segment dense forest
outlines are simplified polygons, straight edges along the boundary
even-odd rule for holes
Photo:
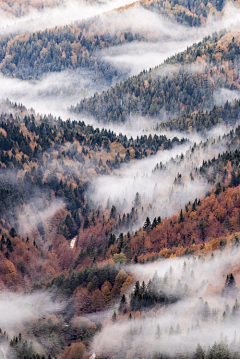
[[[187,115],[180,116],[179,118],[170,120],[170,121],[160,123],[156,126],[156,130],[165,130],[192,131],[203,132],[207,130],[211,130],[214,126],[219,125],[228,125],[235,126],[236,122],[238,122],[239,118],[240,103],[239,100],[236,100],[231,103],[227,101],[224,105],[217,106],[215,105],[210,111],[193,113],[187,116]]]
[[[185,25],[198,27],[204,24],[206,20],[209,15],[214,16],[218,16],[223,9],[224,5],[224,0],[211,1],[211,6],[208,1],[188,1],[184,0],[176,1],[166,1],[158,0],[156,1],[146,2],[145,4],[143,1],[143,6],[145,6],[152,11],[155,11],[169,18],[174,18],[178,22]]]
[[[152,1],[148,2],[143,0],[144,1],[140,1],[140,5],[146,8],[151,11],[157,12],[164,16],[172,18],[172,17],[179,22],[191,26],[200,26],[205,22],[207,17],[209,14],[217,16],[222,11],[224,7],[224,3],[222,0],[218,1],[211,1],[211,7],[208,2],[192,1],[180,0],[182,1],[174,2]],[[33,1],[31,0],[26,3],[24,0],[18,1],[11,1],[3,0],[0,6],[0,9],[4,11],[7,14],[11,14],[17,17],[21,17],[29,13],[30,9],[35,9],[42,10],[48,8],[53,8],[59,6],[64,6],[64,0],[43,0]]]
[[[63,4],[63,0],[37,0],[39,1],[31,0],[27,1],[23,0],[16,1],[12,0],[3,0],[0,5],[0,9],[6,13],[7,15],[11,14],[15,16],[16,17],[21,17],[29,13],[29,10],[33,9],[42,10],[45,8],[50,8],[58,6]]]
[[[109,86],[127,77],[126,71],[120,69],[103,60],[99,54],[99,51],[113,46],[134,42],[168,40],[169,36],[163,33],[157,34],[150,30],[146,32],[133,29],[134,25],[129,24],[123,32],[119,31],[116,20],[116,25],[110,21],[110,16],[118,16],[114,14],[105,14],[104,17],[97,17],[68,26],[60,27],[50,30],[40,31],[29,34],[0,36],[0,41],[1,46],[0,55],[0,71],[7,76],[13,76],[22,79],[41,78],[44,73],[51,72],[59,72],[69,68],[74,69],[81,68],[90,69],[97,73],[98,81],[101,81]],[[209,6],[199,1],[195,1],[194,3],[183,1],[179,3],[173,2],[167,4],[161,1],[144,2],[144,1],[139,3],[136,7],[141,6],[151,11],[156,11],[168,16],[173,17],[181,23],[189,25],[198,26],[201,24],[201,19],[205,19],[210,12],[214,15],[214,9],[217,12],[222,10],[223,2],[218,0]],[[209,52],[205,46],[211,61],[215,59],[214,53],[217,51],[212,48]],[[228,55],[230,59],[234,56],[234,46]],[[125,11],[127,16],[128,6],[122,8],[120,14]],[[196,50],[197,56],[201,56],[202,50],[198,48]],[[176,61],[185,63],[184,58],[179,59],[179,53]],[[225,49],[222,60],[224,60]],[[148,81],[148,77],[143,79]]]
[[[166,60],[164,64],[149,71],[144,71],[137,76],[132,77],[101,94],[96,94],[90,99],[83,100],[72,110],[78,113],[84,113],[95,116],[99,121],[112,122],[124,122],[130,116],[138,115],[141,116],[166,118],[175,116],[179,117],[180,114],[188,115],[194,111],[212,107],[214,91],[220,88],[235,90],[239,89],[239,71],[238,67],[239,47],[239,33],[222,31],[223,32],[213,34],[212,37],[204,38],[201,42],[190,47],[182,53],[178,54],[171,58]]]
[[[99,82],[102,81],[110,86],[123,78],[127,77],[127,72],[117,68],[102,59],[100,51],[115,46],[135,42],[143,42],[160,38],[153,31],[143,32],[136,30],[129,23],[124,32],[119,31],[116,24],[112,23],[110,19],[114,14],[106,14],[103,18],[99,17],[94,18],[69,26],[60,27],[53,29],[15,36],[11,35],[1,36],[0,41],[1,48],[0,53],[0,70],[4,75],[11,76],[23,79],[41,78],[45,73],[52,72],[59,72],[69,68],[74,69],[80,68],[93,70],[97,76]],[[168,38],[168,35],[161,34],[161,38]]]
[[[109,233],[116,220],[116,210],[94,208],[88,195],[89,183],[93,177],[113,174],[122,164],[142,159],[163,149],[170,149],[187,141],[183,139],[179,141],[176,137],[170,140],[163,136],[142,136],[135,139],[121,135],[117,135],[111,131],[95,129],[91,126],[87,126],[84,122],[65,121],[48,117],[40,118],[33,114],[28,113],[24,107],[8,103],[9,110],[15,114],[2,113],[0,126],[1,132],[0,156],[1,174],[1,212],[2,224],[14,235],[20,234],[27,247],[30,237],[34,235],[34,247],[40,250],[45,249],[51,252],[58,248],[62,270],[68,268],[69,264],[65,253],[68,246],[69,260],[73,265],[77,259],[77,253],[72,257],[70,248],[66,241],[73,239],[81,229],[87,236],[92,230],[92,225],[99,231],[97,243],[93,246],[88,246],[87,241],[83,239],[83,245],[90,257],[97,251],[98,255],[104,253],[108,249]],[[2,255],[11,261],[15,256],[11,240],[6,236],[3,231],[1,246]],[[27,274],[36,278],[42,276],[28,271],[24,260],[19,259],[19,263],[16,263],[19,274]],[[128,230],[132,214],[128,215],[124,226]],[[54,264],[50,272],[57,270]],[[104,221],[104,213],[108,217]],[[46,223],[46,217],[51,214]],[[46,255],[42,252],[42,259]],[[85,254],[80,255],[85,258]]]
[[[3,22],[0,39],[0,70],[3,83],[1,93],[12,95],[0,102],[0,357],[4,359],[197,359],[240,358],[240,343],[238,325],[240,310],[240,128],[239,124],[240,112],[240,40],[239,23],[229,24],[239,12],[238,1],[142,0],[119,7],[119,1],[79,1],[69,4],[63,0],[22,1],[1,1],[0,17],[9,21],[9,27]],[[66,25],[33,32],[23,30],[28,14],[34,20],[65,9]],[[66,8],[75,4],[84,13],[87,6],[100,15],[70,23]],[[42,94],[53,103],[67,95],[68,110],[57,108],[53,116],[34,109],[34,104],[47,110]],[[75,92],[77,81],[80,87],[95,95],[81,99]],[[22,90],[29,105],[18,103],[16,99]],[[138,74],[129,78],[135,61],[141,68]],[[162,58],[154,68],[149,66],[153,57]],[[38,89],[35,102],[30,89]],[[182,50],[174,55],[174,49],[181,45]],[[65,86],[60,76],[71,84]],[[115,10],[101,12],[109,6]],[[51,73],[53,83],[47,82]],[[11,25],[15,21],[23,27]],[[70,83],[76,74],[75,84]],[[225,30],[222,23],[230,26]]]

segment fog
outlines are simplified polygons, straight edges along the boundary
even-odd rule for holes
[[[44,292],[37,292],[30,294],[15,293],[8,291],[0,291],[0,327],[2,330],[2,334],[5,330],[9,336],[10,341],[15,335],[18,336],[21,332],[23,336],[26,331],[25,325],[51,314],[55,314],[64,309],[66,303],[54,301],[50,293]],[[9,348],[9,342],[1,340],[0,347],[0,355],[1,359],[5,359]],[[41,351],[42,351],[42,347],[37,343],[31,334],[31,343]],[[15,353],[11,353],[11,358],[15,358]],[[44,340],[40,342],[44,346]]]
[[[169,259],[146,265],[127,266],[126,271],[131,273],[136,280],[148,282],[157,270],[159,277],[156,281],[156,287],[170,297],[176,296],[177,300],[172,304],[156,307],[144,313],[133,313],[134,320],[119,316],[116,323],[112,324],[109,319],[113,313],[92,314],[92,318],[103,318],[103,327],[101,332],[94,337],[91,350],[99,355],[108,355],[112,358],[125,358],[128,351],[128,358],[135,357],[139,354],[146,357],[158,351],[173,355],[194,351],[199,341],[205,350],[216,341],[226,341],[225,334],[230,344],[237,335],[234,346],[240,335],[238,327],[231,314],[238,293],[222,296],[226,275],[232,271],[236,279],[238,288],[240,288],[239,268],[240,252],[239,246],[215,253],[213,257]],[[29,12],[19,17],[0,11],[0,34],[11,34],[36,31],[90,18],[99,15],[111,34],[121,31],[139,32],[143,37],[143,41],[115,47],[96,53],[102,60],[110,63],[122,72],[119,78],[113,79],[112,85],[144,70],[157,66],[169,57],[177,53],[206,36],[225,27],[239,27],[240,9],[230,4],[226,5],[223,17],[218,22],[209,17],[205,26],[197,29],[185,27],[142,8],[138,5],[125,11],[106,13],[120,6],[131,4],[132,0],[110,0],[103,3],[92,4],[81,1],[70,1],[60,2],[58,6],[44,8],[40,11],[30,7]],[[108,198],[110,205],[115,205],[119,212],[130,211],[133,206],[136,192],[140,193],[141,201],[138,221],[130,229],[135,230],[142,226],[147,215],[152,220],[154,216],[167,217],[179,211],[188,201],[203,197],[211,187],[204,178],[190,178],[190,173],[205,160],[210,159],[229,148],[226,140],[218,137],[229,131],[228,127],[219,127],[203,136],[195,134],[162,131],[170,140],[173,136],[188,138],[189,142],[169,150],[161,150],[155,155],[123,165],[111,175],[94,178],[88,196],[96,206],[101,205],[106,208]],[[144,134],[157,133],[153,128],[158,121],[165,119],[163,114],[156,120],[130,115],[125,124],[100,124],[93,118],[70,114],[68,108],[77,104],[81,99],[91,97],[94,93],[106,90],[109,86],[95,71],[80,69],[55,73],[45,74],[41,80],[27,81],[0,76],[0,98],[6,98],[34,109],[36,113],[60,116],[65,120],[69,118],[82,120],[97,127],[107,127],[116,132],[135,137]],[[0,292],[0,327],[13,333],[18,333],[22,323],[42,317],[49,313],[56,313],[65,305],[54,302],[48,293],[20,294]],[[35,194],[29,203],[18,212],[19,233],[24,236],[35,232],[37,226],[42,223],[46,229],[54,215],[65,207],[64,199],[56,201],[49,200],[41,209],[40,203],[46,200]],[[59,160],[46,161],[46,169],[53,173],[62,174],[65,170],[83,177],[87,171],[69,161],[63,169]],[[218,89],[213,94],[214,104],[224,105],[225,101],[239,98],[239,92],[225,89]],[[201,65],[192,65],[185,70],[191,73],[202,70]],[[164,65],[157,75],[161,76],[174,69]],[[15,184],[14,173],[10,174],[10,185]],[[174,183],[178,174],[182,174],[180,183]],[[158,323],[162,334],[156,335]],[[207,146],[203,143],[208,138]],[[222,315],[225,310],[226,320]]]
[[[163,218],[170,216],[184,208],[185,204],[198,198],[204,197],[211,187],[206,178],[194,178],[194,174],[196,168],[202,165],[202,161],[211,159],[229,148],[226,139],[219,137],[231,129],[224,127],[217,127],[208,133],[209,138],[205,141],[199,136],[191,139],[197,142],[191,142],[177,146],[170,150],[159,151],[156,155],[152,155],[144,159],[132,161],[128,164],[121,165],[120,169],[110,176],[103,176],[93,179],[92,184],[89,190],[89,196],[95,205],[114,205],[120,213],[124,211],[130,211],[134,205],[134,201],[137,191],[140,195],[141,199],[141,204],[138,209],[138,217],[139,221],[133,226],[132,231],[142,226],[147,216],[152,220],[156,216],[160,216]],[[177,180],[179,173],[181,178]],[[191,180],[191,172],[193,176]]]
[[[47,74],[39,81],[35,80],[29,81],[4,77],[3,75],[0,75],[0,81],[1,85],[0,92],[0,98],[7,98],[13,102],[20,103],[29,108],[33,108],[37,114],[48,114],[50,113],[55,116],[60,116],[64,119],[69,118],[69,113],[66,109],[71,105],[76,105],[81,99],[93,96],[95,92],[101,92],[108,89],[109,86],[104,79],[99,78],[97,73],[90,70],[79,69],[75,70],[66,70],[59,73],[53,73]]]
[[[148,69],[157,66],[169,57],[173,56],[177,53],[182,51],[189,46],[193,44],[193,39],[192,38],[181,41],[165,41],[154,43],[133,43],[115,47],[111,49],[102,52],[102,56],[103,60],[109,62],[116,67],[121,68],[130,72],[131,76],[137,75],[139,73],[144,69]]]
[[[184,50],[189,46],[202,40],[203,37],[210,35],[215,31],[219,31],[224,28],[233,29],[240,27],[239,17],[240,15],[240,8],[235,6],[231,3],[227,3],[224,13],[220,20],[216,21],[210,15],[204,26],[200,28],[188,27],[184,26],[142,8],[136,9],[136,7],[128,10],[128,16],[131,17],[131,27],[126,16],[123,20],[118,14],[119,24],[121,21],[121,29],[128,26],[133,28],[136,31],[154,31],[157,36],[153,42],[145,43],[138,43],[116,46],[102,52],[103,59],[117,66],[131,71],[131,75],[136,75],[144,69],[146,70],[153,67],[157,66],[169,57]],[[116,27],[117,20],[114,20],[114,27]],[[159,42],[159,37],[162,38]]]
[[[220,105],[224,106],[227,101],[230,102],[234,100],[234,99],[238,99],[239,101],[240,95],[240,91],[226,89],[224,88],[218,88],[213,94],[213,101],[214,105]]]
[[[47,208],[39,209],[39,205],[42,201],[42,198],[33,198],[29,203],[25,204],[22,208],[18,213],[18,219],[19,227],[18,231],[21,236],[28,236],[33,235],[37,228],[36,228],[39,224],[43,223],[46,231],[51,229],[52,225],[51,221],[54,216],[62,209],[66,206],[63,200],[58,200],[50,201],[50,203],[45,203],[46,207]]]
[[[29,13],[21,17],[17,17],[0,10],[0,35],[9,34],[13,34],[28,33],[36,31],[44,30],[47,28],[53,28],[57,26],[69,25],[71,22],[83,20],[93,17],[112,10],[121,6],[124,6],[132,3],[132,0],[108,0],[98,3],[99,2],[91,3],[81,0],[67,0],[52,8],[44,7],[41,11],[30,7]]]
[[[174,355],[192,354],[196,349],[198,342],[206,350],[216,342],[228,343],[231,350],[239,349],[239,341],[238,314],[232,315],[232,309],[235,303],[235,299],[239,297],[239,290],[235,287],[225,289],[224,296],[222,292],[227,274],[232,272],[235,278],[238,289],[240,284],[239,277],[239,266],[240,252],[239,247],[232,245],[227,250],[214,252],[212,257],[210,252],[206,257],[177,258],[162,260],[151,264],[130,266],[125,269],[133,274],[135,280],[144,281],[147,288],[150,278],[155,291],[165,293],[169,299],[153,307],[141,307],[142,312],[132,312],[132,320],[128,319],[129,311],[125,316],[119,315],[115,324],[110,321],[111,313],[109,313],[109,319],[104,321],[102,331],[93,339],[92,350],[97,356],[102,354],[109,355],[113,358],[122,358],[139,355],[144,358],[157,352]],[[127,294],[128,306],[130,303],[130,293]],[[160,331],[156,331],[159,324]],[[115,309],[118,314],[117,307]],[[225,318],[223,315],[225,310]]]
[[[64,303],[54,302],[49,294],[45,292],[38,292],[31,294],[21,294],[11,293],[7,291],[0,293],[0,310],[1,314],[0,321],[0,328],[5,330],[9,330],[14,331],[16,326],[18,326],[25,322],[30,320],[34,320],[39,317],[43,317],[49,313],[55,313],[59,311],[64,307]],[[17,328],[16,334],[20,333]]]
[[[7,208],[1,208],[1,214],[6,216],[9,222],[16,230],[19,237],[23,237],[26,239],[27,236],[34,239],[40,247],[49,245],[54,237],[59,222],[53,224],[55,215],[61,216],[61,210],[66,207],[66,200],[63,198],[52,199],[50,191],[41,186],[33,185],[31,181],[23,180],[25,172],[21,170],[17,171],[13,170],[0,170],[0,186],[14,193],[15,195],[15,201],[11,195]],[[44,168],[42,173],[46,175],[51,171],[51,165],[46,163],[46,167]],[[29,170],[26,166],[24,170]],[[58,170],[60,172],[59,167]]]
[[[239,9],[230,4],[226,6],[223,18],[218,21],[214,21],[209,18],[206,25],[201,28],[186,27],[138,6],[119,12],[111,12],[101,15],[101,23],[108,27],[108,31],[113,32],[130,30],[134,32],[140,32],[149,42],[134,42],[120,46],[115,46],[109,49],[96,53],[98,57],[116,67],[120,71],[119,78],[113,78],[112,87],[117,82],[125,80],[130,75],[135,75],[142,71],[158,65],[171,56],[178,52],[183,51],[189,46],[215,31],[227,26],[233,26],[238,27]],[[9,98],[12,102],[22,103],[29,108],[34,108],[37,113],[46,114],[52,113],[56,117],[60,116],[64,119],[78,117],[74,114],[70,114],[67,110],[71,105],[75,106],[81,99],[91,97],[96,92],[100,93],[108,88],[109,84],[94,71],[85,69],[67,70],[58,73],[45,74],[40,81],[26,81],[0,76],[1,87],[0,92],[0,98]],[[73,10],[71,6],[83,6],[82,15],[86,11],[90,17],[94,15],[88,8],[102,10],[107,8],[110,10],[118,6],[120,2],[110,1],[102,5],[92,5],[85,3],[70,1],[63,6],[71,7],[69,11],[76,17],[78,12]],[[51,11],[61,12],[62,16],[69,22],[67,9],[58,8],[54,9],[47,9],[46,12]],[[222,103],[226,93],[221,96],[216,92],[214,96],[214,104]],[[159,69],[161,76],[174,69],[164,66]],[[200,65],[187,67],[186,71],[201,71]],[[47,23],[49,28],[52,20],[57,25],[56,19],[50,14],[51,20]],[[94,123],[94,119],[85,118],[86,123]],[[24,18],[20,18],[15,21],[23,21]],[[31,21],[35,27],[36,21]],[[133,120],[129,118],[128,124]],[[39,23],[44,23],[42,18]],[[127,131],[130,131],[127,123]],[[143,127],[138,129],[142,131]],[[233,98],[232,94],[229,98]]]

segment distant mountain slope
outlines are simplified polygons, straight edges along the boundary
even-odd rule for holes
[[[212,107],[214,91],[220,88],[225,88],[233,90],[240,88],[239,70],[240,44],[240,31],[236,30],[230,32],[222,31],[219,33],[214,33],[212,37],[208,37],[184,51],[167,60],[161,65],[149,71],[144,71],[137,76],[132,77],[101,94],[96,94],[90,99],[82,100],[72,111],[79,113],[90,114],[100,121],[124,122],[129,115],[137,115],[153,117],[161,116],[166,117],[178,116],[182,113],[187,114],[199,110]]]
[[[121,237],[110,247],[106,255],[109,259],[112,253],[125,253],[128,257],[131,252],[130,258],[136,261],[145,260],[158,253],[157,259],[160,256],[167,258],[171,255],[187,255],[199,250],[201,244],[203,249],[205,244],[208,250],[227,245],[226,237],[231,235],[232,233],[240,231],[240,204],[239,200],[240,186],[239,166],[238,173],[235,172],[236,166],[231,167],[235,160],[239,161],[239,151],[232,155],[225,153],[218,161],[217,159],[209,163],[209,173],[211,173],[212,165],[214,169],[219,165],[219,173],[224,174],[225,181],[220,185],[205,198],[201,200],[197,199],[186,204],[185,209],[181,210],[180,213],[159,222],[156,218],[151,222],[146,220],[144,224],[143,229],[136,232],[132,235]],[[200,171],[205,171],[207,166],[204,163]],[[212,241],[213,248],[207,244]],[[228,175],[233,167],[231,176]]]
[[[185,25],[194,26],[199,26],[204,25],[208,16],[211,15],[218,17],[220,17],[226,1],[220,0],[216,0],[210,1],[206,0],[202,1],[198,0],[179,0],[175,1],[151,0],[144,0],[140,3],[142,3],[144,7],[148,8],[149,10],[154,11],[175,20],[180,23]]]
[[[2,0],[0,4],[0,9],[9,15],[10,14],[15,16],[16,17],[20,17],[25,15],[28,14],[30,9],[34,9],[41,10],[45,7],[47,8],[51,8],[60,5],[64,3],[64,0],[27,0],[29,1],[23,0],[17,0],[19,1],[11,0]]]
[[[50,246],[57,232],[69,240],[75,237],[81,227],[88,226],[84,221],[89,214],[92,206],[87,200],[86,193],[89,181],[96,176],[109,175],[119,168],[122,163],[143,158],[155,153],[162,148],[169,149],[176,145],[186,142],[186,140],[174,138],[170,140],[163,136],[141,136],[135,140],[122,135],[117,135],[111,131],[95,129],[90,126],[86,126],[84,122],[64,121],[50,117],[41,117],[29,114],[25,108],[12,105],[12,112],[9,108],[9,113],[0,113],[0,214],[9,224],[25,237],[34,232],[36,242],[42,249],[47,242]],[[52,222],[50,212],[53,217]]]
[[[109,33],[102,31],[98,35],[90,31],[91,25],[95,26],[94,21],[93,24],[87,24],[88,31],[86,32],[85,24],[82,26],[65,27],[64,29],[48,30],[43,32],[39,32],[29,35],[21,35],[14,38],[14,40],[9,36],[0,38],[1,47],[0,56],[0,71],[5,75],[17,77],[23,79],[40,78],[45,72],[59,72],[68,68],[76,68],[80,67],[93,69],[108,82],[111,84],[112,78],[119,76],[119,72],[114,68],[97,57],[94,52],[107,47],[127,42],[127,37],[119,38],[114,41]],[[130,41],[138,38],[138,34],[136,37],[131,36]]]
[[[16,36],[0,36],[0,70],[4,75],[16,77],[23,79],[40,78],[44,73],[51,72],[59,72],[68,68],[75,69],[80,67],[85,68],[90,68],[96,72],[106,80],[111,85],[113,76],[117,77],[122,74],[122,70],[119,70],[102,60],[99,51],[111,47],[136,41],[154,41],[170,37],[163,34],[155,33],[155,29],[142,30],[131,22],[131,14],[128,13],[128,8],[124,7],[121,11],[112,11],[79,23],[71,25],[43,31],[39,31],[31,34],[24,34]],[[122,11],[127,11],[123,15]],[[139,8],[139,4],[135,5]],[[121,12],[121,18],[119,18]]]
[[[203,132],[212,128],[217,125],[229,125],[234,126],[240,118],[240,100],[236,100],[231,103],[227,101],[222,107],[222,105],[214,106],[211,110],[206,112],[202,112],[192,113],[188,115],[183,115],[178,118],[173,119],[166,122],[161,122],[156,126],[155,130],[166,130],[175,131],[173,130],[182,131],[192,131]],[[218,96],[221,96],[220,92]]]
[[[44,73],[53,72],[59,72],[68,68],[75,69],[80,67],[92,69],[107,81],[108,85],[111,86],[113,78],[118,81],[122,79],[123,71],[103,61],[99,55],[99,51],[114,46],[134,42],[149,41],[169,40],[171,36],[152,29],[142,30],[135,23],[131,21],[132,16],[131,11],[136,12],[143,8],[179,22],[185,25],[198,26],[205,21],[207,15],[210,13],[218,12],[215,7],[221,11],[223,7],[222,1],[211,1],[206,4],[200,1],[190,2],[183,0],[173,2],[153,1],[147,1],[143,0],[106,13],[82,22],[71,25],[43,31],[39,31],[31,34],[25,34],[14,36],[0,36],[0,70],[4,75],[11,76],[23,79],[40,78]],[[122,20],[117,17],[122,16]]]

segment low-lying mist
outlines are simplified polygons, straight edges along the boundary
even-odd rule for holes
[[[117,82],[125,80],[130,74],[135,75],[141,71],[160,64],[166,59],[176,53],[182,51],[195,42],[199,41],[205,36],[224,27],[238,27],[239,9],[231,4],[227,4],[222,20],[214,21],[209,18],[206,25],[201,28],[187,27],[176,23],[139,6],[118,12],[105,14],[101,18],[105,25],[109,24],[109,31],[114,33],[118,31],[139,31],[147,37],[154,33],[154,39],[148,38],[148,42],[135,42],[101,51],[96,55],[103,60],[110,63],[117,68],[122,71],[122,77],[113,79],[112,86]],[[46,74],[40,81],[24,81],[0,76],[1,83],[0,98],[8,98],[14,102],[22,103],[30,108],[34,108],[37,112],[42,114],[51,113],[55,116],[60,116],[64,119],[78,117],[66,111],[71,105],[75,106],[81,99],[91,97],[96,92],[101,92],[108,89],[109,85],[104,78],[100,78],[98,72],[81,68],[76,70],[66,70],[59,73]],[[90,7],[94,9],[107,8],[113,8],[119,5],[118,1],[108,2],[104,5],[90,5],[85,3],[69,1],[66,6],[83,6],[83,9]],[[225,94],[216,92],[214,96],[214,104],[222,104]],[[127,126],[128,134],[133,121],[135,128],[136,118],[130,117]],[[68,13],[59,9],[49,9],[45,11],[60,11],[68,22]],[[167,66],[161,69],[161,77],[167,71],[173,71]],[[86,123],[93,123],[95,119],[85,118]],[[236,94],[229,93],[227,98],[232,99]],[[138,127],[141,132],[146,126],[142,127],[138,122]],[[160,120],[165,119],[164,115],[160,114]],[[51,20],[57,25],[54,16]],[[199,71],[198,66],[194,71]],[[193,71],[190,67],[187,71]],[[141,27],[139,24],[141,18]],[[22,21],[21,17],[18,21]]]
[[[211,35],[214,31],[218,31],[224,28],[232,29],[240,27],[239,19],[240,9],[231,3],[227,3],[222,18],[218,20],[214,20],[210,15],[205,25],[201,28],[187,27],[142,8],[132,8],[127,11],[123,20],[120,14],[114,14],[115,19],[114,28],[119,20],[119,27],[123,29],[125,25],[127,29],[132,27],[135,31],[139,30],[147,32],[154,30],[157,36],[154,40],[147,43],[139,43],[122,45],[113,47],[102,52],[103,58],[114,65],[131,71],[131,75],[136,75],[144,69],[147,70],[158,65],[168,58],[177,53],[182,51],[194,43],[201,41],[204,36]],[[131,17],[131,26],[128,22],[128,17]]]
[[[216,251],[211,255],[195,257],[176,258],[161,260],[152,264],[136,265],[127,268],[139,282],[139,287],[132,288],[132,294],[128,293],[126,306],[127,314],[119,311],[116,322],[112,323],[109,319],[104,322],[102,330],[94,339],[92,346],[92,351],[99,355],[111,356],[113,358],[145,357],[151,357],[158,352],[165,354],[177,356],[191,354],[195,351],[198,343],[206,350],[216,342],[227,344],[232,351],[239,349],[239,330],[238,325],[239,307],[234,300],[239,299],[239,270],[240,248],[234,244],[223,251]],[[141,299],[143,294],[158,297],[157,304],[149,306]],[[225,283],[226,278],[229,273],[233,273],[235,281]],[[132,319],[128,319],[130,310]]]
[[[60,303],[53,301],[50,294],[42,292],[38,292],[31,294],[23,294],[11,293],[7,291],[5,292],[0,292],[0,310],[1,314],[0,321],[0,328],[6,330],[10,330],[14,332],[19,333],[18,326],[27,321],[32,320],[45,315],[49,313],[56,313],[64,307],[64,303]]]
[[[102,51],[102,56],[105,61],[110,62],[113,66],[124,69],[130,72],[131,76],[137,75],[139,73],[144,69],[146,70],[153,67],[157,66],[169,57],[170,57],[181,51],[189,46],[193,44],[193,39],[186,39],[177,41],[177,40],[148,43],[137,43],[129,44],[113,47],[108,50]]]
[[[71,22],[83,20],[95,16],[97,16],[103,13],[125,5],[131,4],[134,0],[107,0],[103,2],[89,2],[81,0],[67,0],[59,2],[58,6],[50,7],[44,7],[40,10],[30,7],[28,13],[23,16],[15,16],[12,14],[7,13],[2,10],[0,12],[0,35],[9,34],[13,34],[28,33],[41,30],[45,30],[47,28],[53,28],[56,26],[61,26],[70,24]]]
[[[43,114],[48,114],[50,113],[56,116],[60,116],[64,119],[67,119],[69,114],[66,109],[71,105],[76,105],[81,99],[93,96],[95,92],[101,92],[108,89],[109,84],[102,78],[98,77],[98,74],[93,71],[85,69],[78,69],[76,70],[66,70],[59,73],[51,73],[46,75],[40,80],[24,81],[24,80],[9,78],[0,75],[1,88],[0,91],[0,98],[7,98],[14,102],[24,104],[26,107],[34,109],[36,113]]]
[[[53,336],[51,334],[51,343],[49,339],[44,337],[36,338],[30,329],[32,324],[40,321],[42,322],[47,316],[56,315],[65,308],[66,303],[62,301],[56,301],[50,293],[46,292],[23,293],[15,293],[8,291],[0,291],[0,326],[1,330],[0,355],[1,359],[10,358],[16,358],[17,354],[13,350],[10,354],[11,348],[11,344],[9,348],[9,342],[15,335],[18,337],[20,332],[25,338],[26,334],[26,329],[27,327],[31,338],[31,347],[44,354],[45,352],[44,347],[48,351],[52,341],[55,344]],[[7,333],[8,340],[4,341],[3,333]],[[23,347],[26,346],[23,342]]]
[[[139,222],[131,229],[133,230],[143,225],[143,221],[148,217],[153,218],[159,216],[163,218],[170,216],[184,208],[185,204],[195,199],[204,197],[211,188],[211,185],[204,179],[194,178],[195,169],[200,166],[204,160],[211,159],[226,150],[228,146],[225,138],[221,139],[220,137],[230,130],[224,127],[218,127],[208,133],[208,140],[204,144],[204,139],[199,136],[189,136],[190,141],[195,141],[195,146],[193,142],[177,146],[170,150],[159,151],[157,154],[144,159],[121,165],[120,169],[111,176],[103,176],[93,179],[92,185],[89,191],[89,196],[95,205],[101,205],[105,206],[114,205],[119,212],[126,211],[130,211],[135,205],[134,201],[137,191],[140,196],[141,202],[138,206],[138,210]]]

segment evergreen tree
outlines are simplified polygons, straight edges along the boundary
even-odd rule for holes
[[[181,208],[179,219],[179,223],[185,222],[184,221],[183,212]]]
[[[147,217],[145,222],[143,226],[144,231],[145,230],[149,229],[151,225],[151,221],[150,221],[149,217]]]

